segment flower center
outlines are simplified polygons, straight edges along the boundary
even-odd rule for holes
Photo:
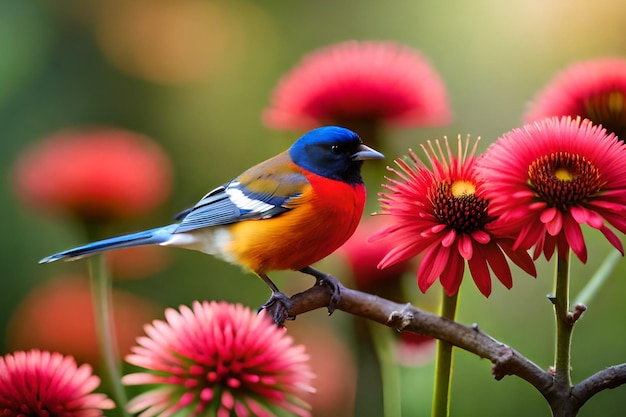
[[[589,161],[580,155],[571,154],[567,152],[559,152],[546,155],[534,161],[528,168],[529,183],[539,198],[547,202],[552,206],[564,211],[568,210],[571,206],[583,202],[587,198],[597,193],[602,186],[599,170]]]
[[[488,202],[484,199],[475,195],[476,187],[472,182],[464,180],[457,180],[450,184],[445,182],[441,183],[431,191],[430,200],[433,206],[434,212],[439,221],[450,226],[459,232],[469,233],[482,228],[487,222],[487,210]]]
[[[468,181],[463,180],[458,180],[451,184],[450,189],[452,196],[456,198],[460,198],[469,195],[473,195],[475,192],[475,188],[474,184]]]
[[[621,91],[611,91],[591,96],[584,101],[584,116],[592,121],[596,124],[600,124],[610,132],[612,132],[623,140],[626,138],[626,99],[624,95]]]

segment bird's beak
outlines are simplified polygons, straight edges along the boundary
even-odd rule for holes
[[[357,152],[351,155],[351,159],[356,161],[359,160],[382,159],[385,158],[383,154],[363,144],[362,143],[359,147]]]

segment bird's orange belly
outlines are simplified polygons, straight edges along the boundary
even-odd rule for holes
[[[230,229],[230,242],[226,250],[235,262],[257,273],[265,273],[275,270],[299,270],[328,256],[344,243],[354,232],[362,215],[365,196],[351,190],[329,204],[325,201],[318,203],[314,200],[296,207],[292,210],[270,219],[246,221],[232,225]]]

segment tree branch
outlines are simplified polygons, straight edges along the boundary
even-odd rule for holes
[[[556,384],[552,373],[542,369],[511,347],[500,342],[485,333],[477,325],[467,326],[419,309],[409,304],[401,304],[376,296],[341,286],[341,299],[335,309],[377,322],[400,331],[407,331],[447,341],[457,347],[492,361],[492,373],[497,381],[508,375],[516,375],[533,385],[546,399],[550,405],[567,403],[572,415],[591,397],[600,391],[609,388],[614,388],[626,382],[626,364],[611,367],[597,373],[574,387],[562,387]],[[327,307],[331,296],[323,285],[317,285],[290,298],[293,304],[289,311],[290,316],[295,316],[315,309]]]
[[[572,388],[572,397],[576,399],[579,408],[594,395],[599,392],[606,389],[612,389],[626,383],[626,364],[619,364],[621,365],[612,366],[600,371],[584,380]]]

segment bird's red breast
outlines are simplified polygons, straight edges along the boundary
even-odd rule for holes
[[[229,227],[230,240],[226,250],[237,263],[257,273],[264,273],[275,270],[298,270],[310,265],[328,256],[344,243],[354,232],[362,216],[366,196],[365,187],[361,184],[350,185],[344,182],[330,179],[311,173],[291,163],[290,170],[300,173],[309,181],[302,187],[300,196],[290,199],[288,206],[291,210],[269,219],[246,221],[234,224]]]

